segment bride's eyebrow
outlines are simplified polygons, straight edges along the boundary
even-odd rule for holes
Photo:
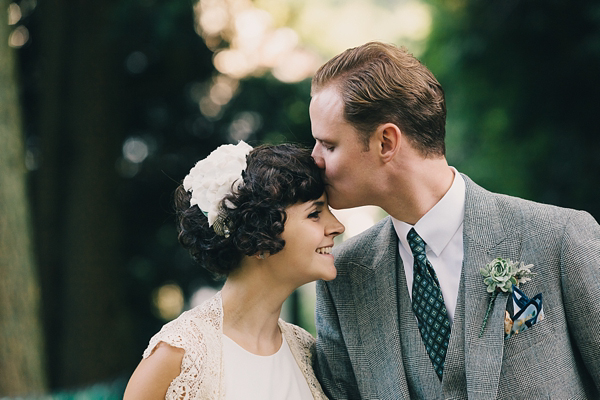
[[[313,202],[306,208],[306,212],[307,211],[313,207],[324,207],[325,203],[326,202],[319,200],[317,200]]]

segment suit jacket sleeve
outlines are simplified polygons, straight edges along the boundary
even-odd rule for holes
[[[600,227],[591,215],[582,211],[573,213],[565,229],[561,253],[561,270],[564,305],[570,333],[573,337],[585,365],[595,384],[596,388],[600,393]]]
[[[317,286],[316,320],[317,332],[317,360],[315,366],[316,373],[327,396],[331,399],[360,399],[356,380],[341,330],[335,306],[326,282],[318,281]]]

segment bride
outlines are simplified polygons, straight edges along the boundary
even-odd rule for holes
[[[283,302],[295,289],[306,283],[319,279],[330,280],[335,278],[336,273],[331,252],[335,237],[344,231],[344,227],[330,212],[324,192],[325,187],[319,169],[314,163],[308,150],[292,145],[263,146],[253,149],[243,141],[236,145],[223,145],[195,165],[176,192],[175,199],[178,220],[179,240],[201,266],[214,273],[226,277],[222,290],[209,300],[167,324],[151,339],[140,363],[130,379],[123,400],[180,399],[274,399],[326,399],[312,369],[315,341],[308,332],[279,318]]]

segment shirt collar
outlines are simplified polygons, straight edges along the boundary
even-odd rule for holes
[[[451,167],[454,173],[454,179],[450,188],[438,203],[423,216],[414,226],[396,219],[392,217],[393,224],[400,241],[404,247],[410,251],[410,247],[406,238],[409,231],[413,227],[437,257],[448,244],[463,222],[464,216],[465,194],[465,183],[463,178],[454,167]]]

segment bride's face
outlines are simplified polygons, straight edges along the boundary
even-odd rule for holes
[[[334,244],[334,237],[342,233],[345,228],[330,211],[325,193],[319,199],[290,206],[286,209],[287,217],[282,237],[285,241],[284,249],[273,256],[278,256],[278,264],[285,269],[285,273],[295,280],[298,286],[318,279],[331,280],[335,278],[337,273],[331,251]]]

